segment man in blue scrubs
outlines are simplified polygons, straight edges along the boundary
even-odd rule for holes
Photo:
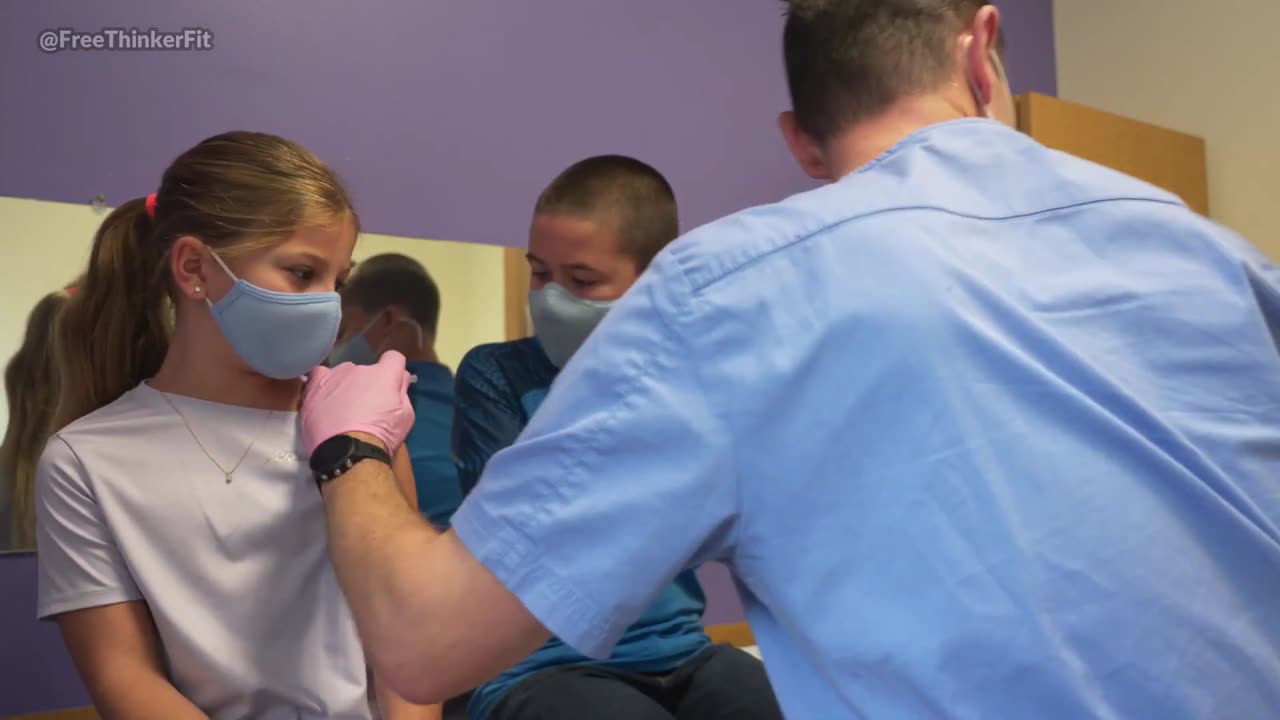
[[[450,447],[453,409],[453,375],[448,367],[439,362],[434,348],[441,308],[439,289],[424,266],[409,256],[386,252],[358,263],[341,290],[343,313],[337,344],[330,358],[331,366],[344,362],[373,364],[383,352],[394,350],[406,356],[409,370],[417,380],[407,388],[416,419],[405,443],[411,459],[419,511],[438,528],[448,529],[451,516],[461,502],[462,494]]]
[[[783,132],[804,169],[831,184],[700,227],[667,247],[573,357],[518,442],[491,460],[479,485],[454,516],[454,531],[438,537],[394,505],[394,482],[383,465],[370,461],[322,488],[330,520],[332,554],[378,668],[415,701],[438,699],[537,646],[549,631],[584,653],[600,657],[680,569],[710,558],[726,559],[737,577],[774,688],[788,718],[1273,718],[1280,696],[1280,270],[1242,240],[1143,182],[1045,148],[1013,129],[996,8],[965,0],[792,0],[783,43],[794,110],[782,117]],[[393,391],[370,392],[398,378],[395,356],[376,366],[341,369],[302,406],[312,444],[375,417],[398,428]],[[398,557],[361,535],[378,526],[414,552]],[[396,630],[411,623],[429,629],[408,637]]]

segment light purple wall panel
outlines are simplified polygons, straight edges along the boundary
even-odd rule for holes
[[[257,2],[11,0],[0,5],[0,194],[84,203],[100,192],[113,204],[152,191],[163,168],[174,155],[208,134],[234,128],[266,129],[299,139],[340,169],[354,188],[367,228],[380,233],[521,245],[533,197],[550,176],[573,160],[602,151],[631,153],[656,165],[671,178],[680,199],[685,227],[807,187],[777,137],[773,121],[787,103],[780,57],[781,4],[772,0],[543,0],[539,2],[408,0]],[[67,27],[83,30],[132,25],[172,30],[199,25],[214,33],[210,51],[41,53],[36,40],[41,29]],[[1019,0],[1006,6],[1012,51],[1011,74],[1019,89],[1055,90],[1050,5],[1046,0]]]

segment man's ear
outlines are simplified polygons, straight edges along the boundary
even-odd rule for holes
[[[377,312],[377,326],[386,330],[396,326],[400,320],[409,317],[407,310],[403,305],[395,304],[391,304]]]
[[[779,128],[789,149],[803,171],[813,179],[828,181],[833,179],[827,167],[820,145],[801,129],[798,125],[793,111],[788,110],[780,114],[778,118]]]
[[[1006,80],[1002,75],[1003,68],[999,64],[1000,17],[998,9],[992,5],[987,5],[977,12],[969,29],[970,34],[964,41],[964,62],[972,89],[983,107],[978,108],[980,114],[984,114],[984,108],[989,108],[996,104],[999,96],[1004,88]]]

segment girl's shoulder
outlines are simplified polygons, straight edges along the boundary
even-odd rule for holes
[[[132,432],[137,430],[137,424],[152,420],[159,420],[160,412],[154,402],[155,398],[148,398],[149,394],[159,394],[144,383],[126,392],[110,403],[72,422],[53,434],[69,442],[73,439],[90,439],[105,432],[114,437],[126,437]]]

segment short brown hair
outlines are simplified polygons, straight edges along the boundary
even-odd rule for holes
[[[437,331],[441,305],[440,291],[424,266],[413,258],[398,253],[384,253],[357,263],[340,293],[344,302],[351,303],[367,312],[377,312],[393,305],[401,305],[426,333],[434,335]]]
[[[651,166],[636,159],[621,155],[603,155],[585,159],[574,164],[559,174],[540,195],[535,206],[535,214],[564,213],[608,220],[618,231],[623,253],[634,259],[642,271],[662,248],[676,238],[679,232],[677,206],[673,190],[663,175]]]
[[[992,4],[986,0],[788,0],[784,33],[784,56],[788,83],[797,127],[818,142],[827,142],[843,130],[881,112],[904,97],[930,90],[947,81],[953,71],[952,39],[984,6]],[[997,38],[997,48],[1003,53],[1003,35]]]
[[[358,227],[358,220],[346,190],[335,173],[308,149],[286,139],[265,133],[234,131],[207,138],[175,159],[161,177],[152,216],[143,197],[129,200],[110,213],[96,232],[86,273],[59,319],[57,333],[60,392],[54,430],[116,400],[126,391],[157,372],[167,352],[171,335],[173,282],[167,261],[170,249],[178,238],[191,235],[221,255],[231,256],[280,243],[302,227],[351,220]]]

